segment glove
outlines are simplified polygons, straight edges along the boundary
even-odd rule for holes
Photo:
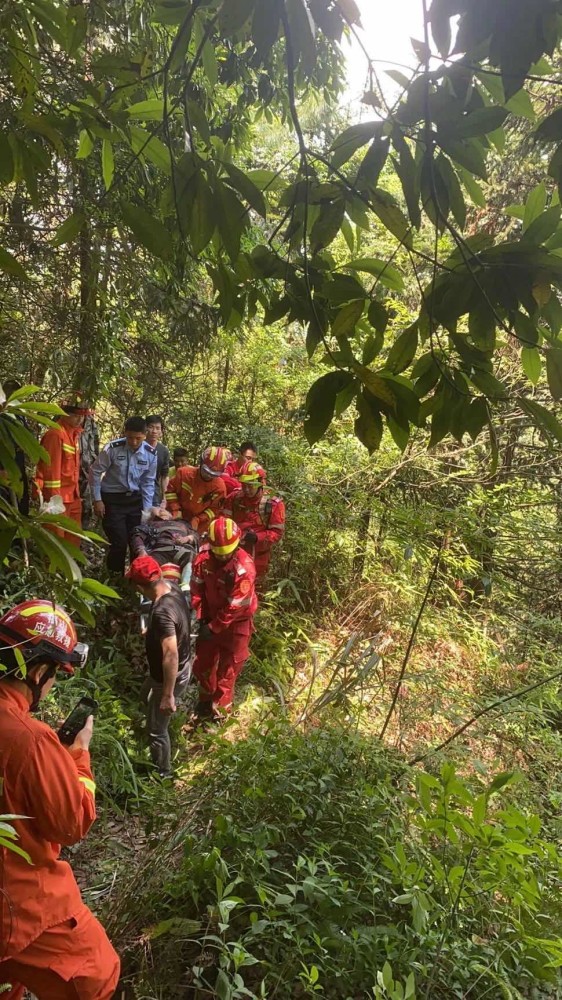
[[[255,546],[258,541],[258,537],[256,533],[252,530],[247,530],[244,535],[243,541],[245,545]]]
[[[209,626],[208,622],[202,620],[199,625],[198,640],[203,641],[207,641],[212,638],[213,634]]]

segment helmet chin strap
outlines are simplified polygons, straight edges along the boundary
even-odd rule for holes
[[[29,709],[33,713],[37,711],[40,703],[42,690],[47,682],[56,675],[57,665],[52,662],[47,668],[38,682],[32,680],[28,677],[24,678],[24,682],[30,690],[32,694],[32,701]]]

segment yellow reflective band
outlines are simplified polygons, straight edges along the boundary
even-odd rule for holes
[[[227,539],[231,540],[233,536],[233,524],[230,519],[226,518],[225,521],[225,531]]]
[[[38,613],[42,613],[47,612],[52,614],[70,624],[72,624],[68,615],[59,608],[54,606],[53,604],[45,604],[37,605],[20,610],[19,614],[23,617],[29,617]]]
[[[165,564],[162,568],[162,574],[165,579],[181,579],[181,572],[178,566],[172,565],[167,565]]]
[[[213,520],[209,526],[208,532],[211,540],[211,541],[215,541],[215,523]]]
[[[93,796],[95,796],[96,786],[95,782],[91,779],[85,776],[80,776],[79,780]]]
[[[211,518],[215,517],[214,516],[214,512],[213,509],[209,508],[207,508],[202,512]]]
[[[214,446],[210,448],[210,460],[212,461],[216,457],[218,449]]]
[[[235,540],[227,545],[221,546],[217,546],[211,545],[212,552],[218,555],[225,555],[229,554],[235,550],[239,544],[239,540],[235,538]]]
[[[61,486],[61,480],[44,480],[44,486],[48,488],[56,488]]]
[[[182,489],[186,490],[192,497],[193,494],[193,490],[191,486],[188,483],[182,482]]]
[[[69,445],[63,443],[62,447],[64,451],[68,453],[75,454],[76,450],[77,449],[73,446]]]

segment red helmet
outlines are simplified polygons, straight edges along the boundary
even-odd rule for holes
[[[85,400],[80,392],[72,392],[66,400],[60,402],[60,407],[68,414],[78,414],[83,416],[92,415],[93,412],[90,407],[89,403]]]
[[[0,644],[19,649],[25,663],[38,660],[43,656],[58,663],[67,673],[73,673],[73,664],[84,667],[88,653],[88,645],[78,642],[75,625],[65,610],[47,599],[33,599],[17,605],[5,613],[0,619]]]
[[[235,521],[228,517],[221,516],[215,519],[210,523],[208,531],[210,547],[214,554],[220,556],[228,555],[235,551],[240,542],[241,536],[241,529]]]
[[[231,454],[227,448],[215,446],[213,446],[204,450],[201,456],[200,463],[200,467],[205,473],[214,477],[218,477],[224,472],[226,464],[230,460]]]
[[[241,483],[264,483],[266,478],[266,473],[262,466],[257,461],[249,460],[243,464],[238,473],[237,477]]]

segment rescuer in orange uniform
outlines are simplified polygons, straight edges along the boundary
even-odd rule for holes
[[[228,512],[239,526],[242,533],[242,544],[253,552],[258,580],[264,577],[269,567],[272,546],[280,541],[284,534],[285,522],[285,505],[282,500],[265,490],[266,471],[256,462],[250,461],[244,464],[238,473],[241,489],[230,500],[227,506]]]
[[[49,428],[41,440],[41,446],[48,452],[49,460],[40,460],[37,466],[35,481],[38,489],[47,503],[54,496],[60,496],[65,508],[65,516],[73,520],[81,529],[82,521],[82,501],[80,495],[80,438],[85,417],[89,411],[85,403],[78,402],[61,404],[66,416],[58,418],[56,427]],[[57,528],[52,528],[56,534],[76,545],[80,542],[74,535]]]
[[[71,846],[84,837],[95,818],[95,785],[90,766],[89,745],[93,728],[92,716],[68,748],[61,743],[53,730],[30,715],[53,686],[57,668],[73,673],[73,664],[83,666],[89,649],[77,641],[75,626],[65,611],[48,600],[30,600],[13,608],[0,618],[0,661],[5,669],[0,674],[0,813],[23,817],[12,821],[18,835],[17,845],[28,857],[0,848],[0,984],[9,983],[12,987],[1,1000],[21,1000],[25,987],[40,1000],[110,1000],[118,983],[120,962],[102,927],[81,899],[80,891],[69,864],[59,858],[61,846]]]
[[[200,684],[199,701],[195,714],[202,718],[208,717],[218,719],[232,707],[236,679],[249,655],[249,643],[253,628],[253,618],[258,605],[255,589],[255,568],[251,556],[240,547],[241,531],[232,519],[222,516],[210,522],[209,531],[209,546],[201,551],[194,562],[191,584],[192,607],[200,623],[193,672]]]
[[[255,461],[257,458],[257,453],[255,445],[249,441],[241,443],[238,455],[235,459],[229,451],[229,457],[222,475],[227,488],[227,507],[229,500],[233,494],[239,491],[240,487],[240,483],[237,477],[243,465],[248,461]]]
[[[226,485],[221,477],[228,459],[229,453],[227,449],[214,446],[208,448],[202,453],[199,467],[189,466],[177,469],[175,476],[170,479],[166,493],[167,507],[174,516],[180,516],[201,534],[206,531],[211,521],[220,511],[226,497]]]

